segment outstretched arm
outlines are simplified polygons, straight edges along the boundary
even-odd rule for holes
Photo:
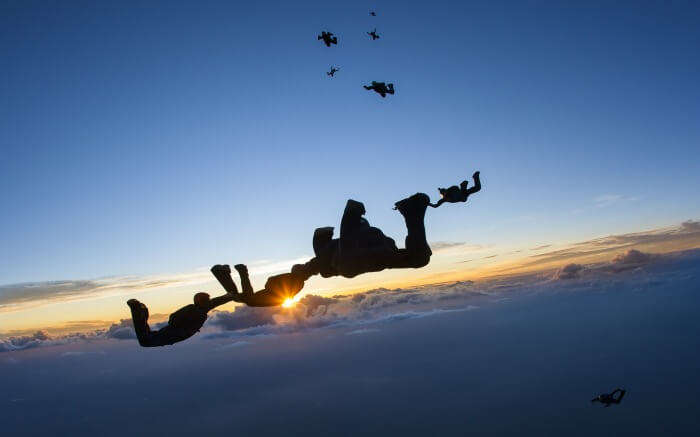
[[[233,301],[239,301],[238,297],[238,293],[234,294],[235,293],[227,293],[221,296],[210,299],[207,309],[208,312],[215,308],[219,306],[227,303]]]
[[[263,289],[252,295],[243,297],[242,302],[249,306],[254,307],[264,307],[279,306],[283,303],[285,299],[280,299],[275,293],[270,290]]]
[[[440,206],[441,204],[445,202],[445,199],[443,198],[441,198],[437,203],[433,204],[432,203],[428,205],[434,208],[436,208]]]

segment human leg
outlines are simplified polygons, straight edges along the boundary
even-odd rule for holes
[[[417,268],[422,267],[428,264],[432,253],[427,242],[424,223],[425,212],[427,207],[430,203],[429,197],[423,193],[417,193],[414,195],[397,202],[395,207],[404,217],[407,229],[407,236],[405,240],[405,249],[399,249],[393,258],[389,267],[394,268]]]
[[[255,293],[250,282],[249,276],[247,268],[244,264],[238,264],[233,267],[237,270],[241,281],[242,291],[243,295],[251,295]]]
[[[126,303],[130,308],[132,316],[132,320],[137,339],[140,345],[144,347],[149,347],[154,346],[153,341],[153,334],[147,322],[148,322],[149,313],[147,307],[142,303],[135,299],[131,299]]]
[[[226,291],[230,293],[238,293],[237,288],[231,277],[231,270],[229,265],[216,265],[211,268],[212,273]]]

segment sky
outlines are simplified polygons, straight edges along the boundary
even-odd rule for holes
[[[474,276],[507,253],[550,245],[552,250],[601,237],[668,229],[700,218],[697,189],[700,184],[700,58],[700,6],[695,2],[363,2],[214,2],[122,3],[4,1],[0,7],[0,57],[4,60],[0,85],[0,206],[0,300],[30,282],[38,293],[0,308],[0,332],[74,321],[111,322],[127,315],[124,299],[139,296],[156,312],[166,313],[189,300],[197,283],[217,294],[210,279],[204,279],[211,264],[244,262],[257,267],[254,285],[262,285],[267,275],[312,255],[311,238],[315,227],[337,226],[347,198],[364,201],[369,221],[401,243],[406,229],[392,203],[419,190],[437,197],[437,187],[455,184],[480,169],[484,188],[465,205],[448,205],[427,214],[428,241],[441,244],[428,273]],[[422,281],[419,271],[374,274],[354,281],[311,282],[308,289],[320,293]],[[374,80],[394,82],[397,93],[384,99],[360,87]],[[93,281],[121,286],[73,301],[81,283],[90,292]],[[339,45],[327,49],[315,37],[324,28],[338,34]],[[179,279],[164,291],[153,284],[162,277]],[[41,296],[54,281],[66,281],[65,289]],[[365,33],[376,27],[382,39],[372,42]],[[333,64],[341,69],[332,80],[324,74]],[[463,268],[454,266],[475,256],[479,260]]]

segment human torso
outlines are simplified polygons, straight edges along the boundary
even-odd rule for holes
[[[185,338],[188,338],[200,330],[207,318],[207,311],[193,304],[190,304],[178,310],[170,316],[168,324],[181,336]]]

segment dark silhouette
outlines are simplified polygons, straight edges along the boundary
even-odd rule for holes
[[[327,47],[330,47],[332,43],[337,45],[338,40],[334,35],[334,34],[330,32],[322,31],[322,33],[316,38],[319,40],[323,40],[323,41]]]
[[[376,17],[376,13],[373,11],[371,11],[370,10],[369,15],[374,17],[375,15]]]
[[[432,253],[426,239],[424,223],[425,212],[431,200],[426,194],[418,193],[396,203],[395,207],[403,216],[408,230],[404,249],[397,248],[394,240],[384,235],[380,229],[370,226],[368,221],[362,217],[365,213],[364,205],[360,202],[348,200],[341,222],[340,237],[333,240],[333,227],[316,228],[313,239],[313,247],[316,256],[306,263],[294,265],[290,273],[281,274],[268,278],[264,289],[253,294],[246,270],[238,270],[242,282],[243,294],[235,294],[236,299],[251,306],[277,306],[298,293],[303,288],[305,280],[314,275],[319,274],[323,277],[342,276],[351,278],[364,273],[380,271],[389,268],[420,268],[428,264]],[[212,268],[212,273],[228,292],[235,293],[235,285],[230,275],[230,268],[225,265],[217,265]]]
[[[462,181],[459,187],[455,185],[448,188],[437,188],[442,198],[435,204],[430,204],[431,207],[436,208],[445,202],[453,203],[462,202],[466,202],[469,196],[481,190],[480,173],[481,172],[477,171],[473,174],[474,187],[467,189],[468,184],[467,180]]]
[[[362,85],[367,90],[373,90],[379,94],[384,98],[385,98],[387,94],[394,94],[394,87],[392,83],[387,84],[383,82],[372,81],[370,86]]]
[[[293,272],[272,276],[267,279],[264,289],[255,293],[250,282],[247,267],[241,264],[234,266],[238,273],[241,281],[242,294],[231,293],[235,295],[235,301],[254,307],[275,306],[281,305],[288,298],[295,296],[303,288],[305,280],[311,275],[305,276],[297,270],[293,270]],[[214,265],[211,270],[213,274],[227,292],[232,292],[229,290],[236,290],[236,286],[231,277],[231,268],[227,265]]]
[[[371,32],[367,32],[367,33],[372,39],[373,40],[379,39],[380,37],[376,32],[376,28]]]
[[[334,75],[338,70],[339,72],[339,68],[337,68],[333,66],[332,65],[330,71],[326,72],[326,74],[330,77],[334,77]]]
[[[608,394],[601,394],[595,398],[590,401],[593,402],[598,402],[602,403],[606,408],[613,404],[620,404],[620,403],[626,392],[624,389],[618,388],[612,392]],[[618,397],[614,396],[619,393]]]
[[[233,291],[227,290],[227,294],[210,300],[208,293],[197,293],[194,297],[194,303],[181,308],[170,315],[167,325],[156,331],[152,331],[148,324],[149,313],[147,306],[135,299],[130,299],[127,303],[131,310],[133,323],[139,344],[144,347],[152,347],[170,345],[185,340],[198,332],[206,321],[208,312],[216,307],[235,300],[238,293],[234,284]]]

